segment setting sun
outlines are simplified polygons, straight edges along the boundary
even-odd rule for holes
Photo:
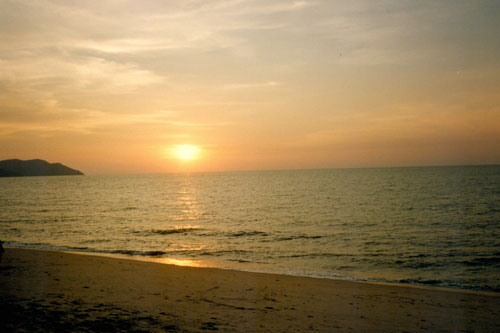
[[[199,146],[183,144],[185,145],[176,145],[172,147],[172,152],[174,157],[181,160],[192,160],[197,158],[199,154],[200,150]]]

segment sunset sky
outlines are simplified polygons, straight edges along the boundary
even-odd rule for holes
[[[1,0],[0,5],[0,158],[41,159],[62,163],[87,173],[129,173],[238,170],[476,164],[500,163],[500,3],[495,1],[292,1],[272,0],[157,1]]]

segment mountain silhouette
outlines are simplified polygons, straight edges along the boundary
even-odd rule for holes
[[[30,160],[9,159],[7,160],[0,161],[0,177],[13,177],[36,176],[45,176],[68,175],[83,175],[83,173],[77,170],[68,167],[60,163],[49,163],[46,161],[38,159]]]

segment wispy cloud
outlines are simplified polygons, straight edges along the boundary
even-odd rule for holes
[[[235,83],[223,85],[222,88],[223,89],[233,90],[238,89],[243,89],[264,88],[269,88],[276,87],[282,85],[282,83],[274,81],[267,81],[265,82],[245,83]]]
[[[96,57],[52,57],[40,55],[36,56],[21,57],[17,59],[0,60],[0,80],[6,84],[11,92],[15,91],[36,94],[40,99],[44,96],[54,99],[56,93],[71,91],[85,93],[116,93],[120,94],[133,92],[138,88],[163,82],[164,78],[146,69],[141,68],[137,65],[132,63],[120,63]]]

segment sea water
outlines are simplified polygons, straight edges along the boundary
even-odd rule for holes
[[[500,166],[461,166],[457,167],[435,167],[307,170],[141,175],[105,175],[9,178],[0,178],[0,238],[7,246],[47,249],[127,256],[161,262],[316,277],[419,284],[500,292]]]

